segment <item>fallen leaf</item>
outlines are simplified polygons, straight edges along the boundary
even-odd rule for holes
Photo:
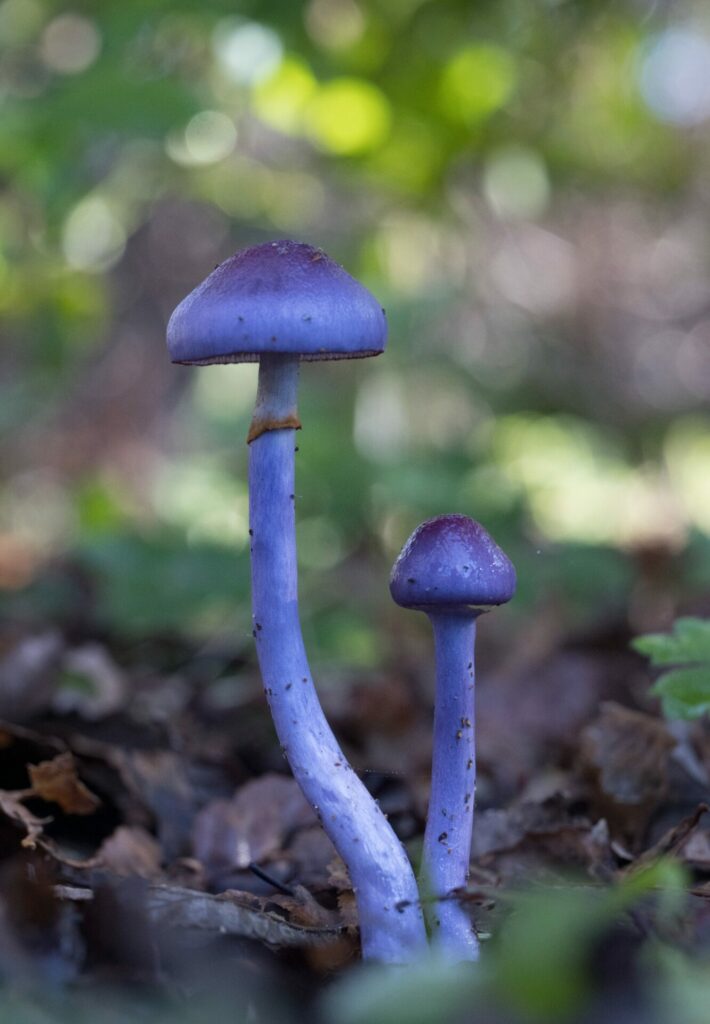
[[[287,837],[298,828],[311,826],[317,823],[315,814],[303,795],[295,780],[283,775],[269,773],[245,784],[230,801],[222,799],[211,801],[196,817],[193,834],[193,853],[211,875],[231,869],[246,868],[252,862],[258,863],[284,846]]]
[[[603,818],[593,824],[586,818],[571,814],[563,798],[558,795],[539,803],[526,803],[502,810],[488,810],[477,815],[473,833],[472,856],[478,868],[494,869],[499,879],[529,881],[533,875],[565,872],[574,867],[581,867],[594,877],[603,877],[611,874],[615,866],[611,851],[608,826]]]
[[[329,866],[336,854],[335,848],[321,826],[315,825],[308,828],[299,829],[288,845],[287,854],[292,866],[292,877],[311,887],[326,886],[329,882]]]
[[[331,887],[339,891],[352,891],[352,886],[346,866],[340,856],[336,854],[329,863],[327,867],[328,873],[328,881]]]
[[[86,787],[78,777],[74,757],[68,750],[48,761],[43,761],[36,765],[27,764],[33,795],[46,801],[57,803],[66,814],[87,815],[94,813],[101,804],[100,799]]]
[[[120,876],[136,876],[147,879],[156,879],[161,873],[162,852],[159,844],[147,831],[139,827],[120,826],[103,842],[94,860],[95,863]]]
[[[511,796],[519,790],[520,780],[528,777],[543,763],[552,763],[557,752],[575,743],[581,727],[593,717],[601,696],[608,692],[608,674],[595,657],[575,652],[562,652],[540,662],[532,662],[515,671],[497,676],[483,673],[476,685],[477,749],[482,775],[490,776],[502,792]]]
[[[602,707],[600,716],[582,732],[580,754],[582,769],[591,780],[594,787],[593,797],[598,814],[608,819],[613,832],[618,832],[634,846],[638,845],[653,812],[663,800],[668,788],[668,761],[675,742],[664,722],[646,714],[607,701]]]
[[[22,841],[22,846],[32,849],[36,847],[38,840],[42,834],[44,826],[52,821],[51,817],[39,818],[27,809],[21,801],[31,795],[28,791],[19,791],[15,792],[0,790],[0,810],[9,818],[21,826],[27,832]]]
[[[104,647],[95,643],[88,643],[66,652],[63,659],[56,689],[52,701],[52,709],[59,714],[76,713],[89,720],[98,720],[115,712],[123,706],[126,696],[126,686],[124,677]]]
[[[700,804],[691,815],[684,818],[675,826],[667,831],[653,846],[646,850],[634,862],[628,870],[635,870],[642,865],[654,862],[662,857],[670,855],[677,855],[687,842],[696,832],[702,817],[710,811],[710,807],[706,804]]]
[[[697,870],[705,872],[710,872],[710,831],[706,830],[698,830],[689,837],[682,845],[679,852],[684,862]]]
[[[235,935],[260,941],[278,947],[310,946],[330,942],[341,934],[342,928],[331,920],[327,925],[313,926],[290,920],[284,913],[273,900],[235,891],[228,891],[218,896],[175,887],[163,886],[152,886],[149,891],[148,906],[149,915],[155,922],[170,928],[193,928],[222,935]]]
[[[336,854],[327,865],[328,882],[331,888],[335,889],[337,893],[337,902],[342,922],[349,934],[354,935],[359,926],[356,901],[347,869],[341,858]]]
[[[201,766],[192,762],[186,757],[170,749],[122,750],[118,747],[113,747],[110,752],[111,761],[135,799],[149,808],[155,818],[157,837],[163,849],[166,860],[170,861],[187,853],[195,817],[201,802],[201,787],[204,781],[201,777]]]
[[[50,701],[56,684],[57,672],[63,649],[63,639],[57,630],[50,630],[40,634],[24,638],[11,649],[0,662],[0,716],[13,721],[24,721],[46,708]]]
[[[574,829],[588,831],[591,827],[588,818],[571,814],[564,796],[558,793],[540,802],[526,802],[503,809],[490,809],[476,813],[472,842],[472,856],[476,859],[484,859],[487,855],[517,847],[527,836],[539,834],[553,834],[563,829]]]
[[[308,928],[338,928],[342,927],[338,913],[323,907],[306,888],[297,884],[293,889],[293,895],[289,895],[278,893],[268,897],[268,903],[276,905],[286,912],[291,923]]]

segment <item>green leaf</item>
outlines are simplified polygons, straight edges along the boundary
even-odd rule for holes
[[[706,1024],[710,1002],[710,964],[701,958],[694,960],[679,949],[674,947],[659,945],[652,952],[649,966],[654,967],[653,976],[655,980],[656,1001],[660,1014],[660,1019],[674,1021],[674,1024]]]
[[[659,676],[651,690],[652,694],[661,698],[665,717],[673,719],[689,719],[696,718],[710,711],[710,621],[688,617],[677,619],[671,634],[653,634],[636,638],[632,643],[634,649],[650,658],[652,664],[656,666],[679,666]]]
[[[475,1004],[480,998],[477,994],[483,980],[482,972],[471,971],[471,964],[453,964],[432,956],[419,961],[414,968],[394,970],[390,967],[370,965],[344,976],[340,983],[332,988],[325,999],[326,1019],[339,1024],[391,1024],[396,1021],[400,1024],[428,1024],[460,1017],[470,1005]]]
[[[710,662],[708,665],[679,668],[665,673],[654,683],[651,693],[662,698],[664,714],[669,718],[697,718],[710,710]]]
[[[672,634],[651,634],[636,638],[632,643],[634,649],[650,658],[652,664],[657,666],[702,663],[706,662],[710,664],[710,621],[687,617],[678,619],[675,623]]]
[[[537,889],[515,894],[512,899],[513,911],[504,923],[495,942],[494,983],[502,999],[506,999],[535,1021],[563,1019],[581,1009],[593,989],[589,966],[589,955],[602,934],[630,908],[651,896],[656,902],[656,908],[665,918],[680,913],[685,899],[685,874],[679,865],[669,860],[660,860],[647,868],[633,873],[612,887],[585,886]]]

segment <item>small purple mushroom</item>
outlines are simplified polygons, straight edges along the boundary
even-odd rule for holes
[[[357,900],[363,957],[394,963],[410,962],[424,949],[426,938],[415,878],[406,853],[380,809],[345,758],[325,718],[314,687],[304,647],[298,609],[295,521],[295,430],[300,427],[296,401],[300,361],[364,357],[382,353],[387,338],[384,311],[369,292],[321,250],[293,241],[278,241],[243,250],[217,267],[174,311],[168,327],[168,346],[174,363],[201,364],[260,361],[257,401],[248,437],[253,625],[262,679],[280,742],[295,776],[348,869]]]
[[[452,960],[469,961],[478,959],[478,942],[469,917],[450,893],[465,886],[468,878],[475,790],[474,648],[478,615],[510,600],[516,588],[516,573],[510,561],[480,524],[462,514],[438,516],[420,525],[406,543],[393,568],[390,583],[391,596],[400,606],[424,611],[431,620],[435,638],[436,683],[432,783],[423,850],[422,885],[438,899],[430,923],[438,945]]]

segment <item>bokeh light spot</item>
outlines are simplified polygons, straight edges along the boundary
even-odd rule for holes
[[[393,185],[400,190],[411,192],[423,192],[431,186],[441,165],[442,149],[426,124],[398,119],[389,137],[383,146],[373,155],[371,163],[373,170],[381,179]]]
[[[565,542],[600,543],[623,547],[662,542],[675,545],[684,539],[685,521],[678,503],[663,477],[652,467],[628,465],[610,440],[597,427],[572,417],[511,415],[496,421],[493,440],[494,462],[524,495],[536,525],[548,539]]]
[[[22,471],[7,480],[0,494],[0,518],[4,536],[14,538],[27,544],[31,550],[46,555],[66,545],[74,532],[76,524],[71,495],[64,480],[52,469],[44,467]]]
[[[491,209],[500,216],[507,219],[523,219],[539,217],[546,210],[550,196],[550,187],[545,164],[537,152],[521,146],[508,146],[495,151],[486,162],[483,180],[484,195]]]
[[[358,42],[365,30],[365,20],[362,10],[354,0],[311,0],[305,11],[305,22],[309,34],[314,41],[323,47],[337,51],[348,48]]]
[[[40,48],[41,58],[46,66],[61,74],[77,74],[83,72],[93,64],[98,56],[101,48],[101,36],[94,22],[80,15],[73,13],[67,13],[54,18],[46,27],[41,37]]]
[[[206,366],[195,376],[194,393],[196,410],[209,421],[232,423],[241,416],[245,416],[253,406],[256,393],[258,370],[258,363],[220,366]]]
[[[266,123],[286,134],[297,133],[302,129],[304,110],[317,89],[316,79],[306,63],[292,56],[284,59],[278,68],[270,77],[259,84],[254,90],[253,103],[257,115]]]
[[[532,225],[521,225],[515,233],[509,234],[492,257],[489,270],[493,282],[508,300],[530,311],[543,314],[553,314],[573,305],[578,290],[579,276],[576,250],[570,243],[554,234]]]
[[[212,110],[204,110],[193,116],[182,133],[171,133],[166,140],[166,150],[171,159],[180,165],[195,166],[212,164],[224,159],[232,152],[236,143],[237,135],[236,129],[231,119],[223,112]]]
[[[319,89],[308,106],[306,113],[309,135],[323,148],[338,155],[354,155],[372,150],[381,144],[388,136],[391,122],[390,106],[384,94],[374,86],[362,79],[343,77],[330,82]]]
[[[670,427],[665,444],[665,458],[672,484],[689,519],[700,529],[710,535],[710,419],[696,416],[680,418]]]
[[[354,440],[357,448],[363,456],[375,462],[386,463],[396,461],[409,447],[408,421],[406,395],[402,380],[396,374],[381,372],[372,374],[361,384],[356,397],[354,424]]]
[[[301,520],[298,525],[298,557],[299,563],[303,568],[321,571],[332,568],[342,560],[345,553],[341,535],[335,523],[330,519],[323,516],[318,516]]]
[[[103,272],[115,264],[123,254],[126,242],[125,230],[117,214],[102,196],[90,196],[79,202],[68,215],[63,228],[62,237],[62,248],[68,264],[74,268],[96,273]]]
[[[651,111],[661,120],[687,126],[696,125],[710,117],[710,39],[689,28],[670,28],[654,38],[640,65],[639,81],[642,94]]]
[[[0,5],[0,38],[5,46],[17,45],[28,42],[35,34],[44,21],[45,15],[43,5],[36,0],[5,0]]]
[[[156,476],[153,491],[153,500],[156,512],[165,522],[185,530],[189,541],[193,543],[211,541],[241,549],[245,546],[248,538],[248,499],[244,483],[215,460],[196,459],[192,461],[182,459],[177,462],[166,462]]]
[[[254,85],[269,77],[277,68],[282,58],[283,48],[278,34],[272,29],[255,22],[235,20],[221,21],[214,30],[214,48],[219,61],[225,73],[236,83],[246,85]]]
[[[515,61],[509,52],[497,46],[487,44],[470,45],[457,53],[444,68],[440,89],[440,97],[445,112],[452,118],[469,123],[474,123],[487,117],[502,107],[513,93],[516,83]]]

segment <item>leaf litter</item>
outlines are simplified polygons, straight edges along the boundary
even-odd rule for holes
[[[244,663],[230,685],[241,687],[247,699],[221,702],[217,714],[201,679],[191,684],[190,660],[181,668],[181,695],[163,715],[151,711],[140,686],[150,675],[152,692],[160,694],[173,674],[125,659],[88,636],[77,645],[51,633],[15,638],[0,667],[21,673],[0,701],[7,714],[0,726],[0,905],[15,908],[0,933],[0,967],[9,970],[11,947],[33,979],[46,977],[48,960],[29,922],[44,914],[53,970],[89,986],[118,971],[122,985],[178,979],[191,966],[231,959],[254,968],[260,978],[287,977],[296,956],[299,973],[316,992],[328,976],[357,960],[357,911],[346,869],[287,770],[260,697],[254,665]],[[531,886],[606,891],[669,857],[687,872],[688,903],[682,935],[700,951],[710,951],[710,834],[704,777],[710,766],[710,732],[701,719],[678,730],[663,720],[638,685],[639,661],[625,650],[581,642],[569,649],[534,653],[497,674],[481,673],[478,704],[479,774],[470,881],[466,891],[456,893],[484,938],[504,929],[512,895]],[[325,701],[346,752],[416,859],[424,825],[431,751],[431,693],[426,666],[412,666],[395,675],[349,680]],[[59,699],[68,664],[110,681],[102,697]],[[636,912],[644,928],[659,929],[652,909]],[[137,930],[143,937],[133,948],[127,936]],[[19,874],[23,887],[7,888]]]

